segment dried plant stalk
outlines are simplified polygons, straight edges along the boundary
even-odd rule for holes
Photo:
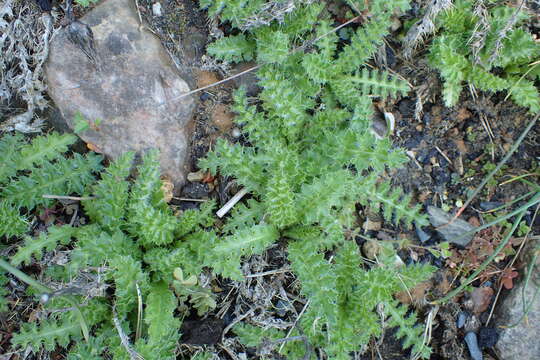
[[[451,0],[431,0],[426,9],[425,14],[422,19],[415,23],[407,33],[403,41],[404,45],[404,56],[407,58],[411,58],[414,50],[418,44],[426,37],[435,31],[435,27],[434,20],[439,13],[444,10],[449,8],[453,5]]]
[[[2,71],[0,75],[0,119],[8,119],[0,125],[0,130],[28,132],[39,132],[43,121],[36,116],[36,111],[46,109],[48,102],[45,97],[46,86],[43,80],[43,65],[47,58],[49,50],[49,43],[54,31],[54,25],[57,15],[49,13],[43,13],[33,2],[17,0],[5,0],[0,7],[0,65]]]

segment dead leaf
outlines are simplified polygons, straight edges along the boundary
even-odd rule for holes
[[[463,107],[464,108],[460,108],[456,117],[457,120],[461,122],[465,120],[470,118],[472,115],[471,113],[467,108]]]
[[[441,273],[441,278],[440,280],[435,283],[437,283],[436,288],[438,292],[442,295],[444,295],[451,291],[452,283],[452,278],[450,272],[445,270],[445,271]],[[452,268],[452,263],[448,265]],[[456,266],[454,263],[453,265]]]
[[[173,197],[173,195],[174,185],[171,179],[167,176],[161,176],[162,184],[161,188],[163,192],[164,199],[167,203],[171,201]]]
[[[96,145],[92,143],[88,142],[89,143],[86,143],[87,148],[91,151],[93,151],[97,153],[102,153],[102,150]]]
[[[469,224],[475,227],[479,227],[480,226],[480,222],[477,217],[474,216],[468,219]]]
[[[433,285],[430,281],[426,281],[417,285],[413,288],[408,291],[402,291],[397,293],[396,296],[397,300],[404,304],[410,305],[411,304],[419,304],[417,305],[424,304],[427,291],[431,289]]]
[[[454,139],[453,141],[461,154],[467,154],[468,150],[468,149],[463,139]]]
[[[478,288],[475,288],[471,294],[471,299],[473,302],[473,311],[475,314],[479,314],[487,310],[491,301],[491,299],[494,293],[493,289],[489,287],[482,287]]]
[[[508,290],[512,289],[513,287],[513,279],[517,277],[519,275],[517,271],[516,272],[514,268],[508,268],[503,271],[501,275],[500,281],[503,286]]]
[[[208,171],[204,177],[203,176],[202,182],[205,183],[210,183],[214,181],[215,179],[215,177],[209,172]]]

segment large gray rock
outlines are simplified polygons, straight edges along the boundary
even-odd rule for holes
[[[190,90],[188,84],[178,75],[160,41],[140,24],[133,0],[106,0],[79,20],[91,27],[94,37],[96,55],[94,61],[70,40],[66,28],[60,30],[50,44],[50,53],[45,69],[50,94],[70,128],[74,128],[74,117],[78,113],[91,122],[101,119],[98,128],[91,128],[80,135],[82,139],[107,156],[115,158],[124,152],[131,150],[140,152],[152,148],[160,149],[162,170],[167,175],[171,177],[177,191],[184,182],[188,169],[188,152],[190,133],[192,129],[192,117],[195,105],[193,97],[175,98]]]
[[[496,317],[500,336],[496,346],[501,359],[504,360],[536,360],[540,359],[540,341],[538,341],[540,336],[540,294],[536,293],[540,286],[540,255],[536,261],[528,286],[525,285],[526,266],[520,269],[521,281],[512,289],[508,295],[500,304],[497,310]],[[537,239],[532,242],[532,238],[525,256],[524,264],[530,265],[535,250],[540,244],[540,240]],[[524,309],[523,299],[525,299],[525,305],[530,307],[526,318],[523,318]],[[517,326],[509,327],[516,324]]]
[[[452,221],[454,217],[441,209],[434,206],[429,206],[428,211],[431,225],[435,227],[437,232],[447,241],[464,247],[468,245],[473,238],[474,234],[463,235],[468,232],[474,230],[474,226],[461,219],[456,219]]]

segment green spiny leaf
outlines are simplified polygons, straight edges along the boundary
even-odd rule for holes
[[[20,211],[18,207],[14,206],[6,201],[0,200],[0,219],[3,219],[0,223],[0,237],[4,236],[7,238],[15,236],[21,235],[28,231],[29,224],[26,218],[20,214]]]
[[[43,321],[38,325],[35,323],[23,323],[18,333],[14,334],[11,340],[12,346],[23,348],[30,346],[36,351],[43,348],[47,351],[53,351],[58,346],[66,348],[71,341],[81,339],[81,328],[79,323],[64,319],[58,320],[47,320]]]
[[[179,336],[180,321],[174,317],[174,313],[177,306],[177,301],[174,295],[165,282],[160,282],[152,285],[147,300],[147,304],[145,314],[145,322],[148,327],[148,343],[151,347],[156,346],[160,348],[161,356],[174,358],[174,352]]]
[[[249,61],[254,58],[255,42],[248,40],[244,34],[240,34],[238,35],[234,35],[223,37],[208,45],[207,50],[209,54],[217,58],[217,59],[229,62],[234,62]]]
[[[91,188],[91,192],[95,198],[83,201],[82,203],[87,214],[91,220],[97,222],[105,229],[110,232],[121,229],[125,219],[124,219],[128,198],[129,183],[126,180],[129,174],[134,154],[129,152],[123,155],[109,165],[109,166],[101,175],[101,179]]]
[[[29,265],[32,260],[32,256],[39,260],[42,258],[42,251],[53,251],[59,244],[66,245],[70,242],[72,237],[75,233],[76,229],[68,225],[56,226],[49,227],[47,233],[41,232],[39,236],[35,238],[28,236],[25,239],[25,243],[19,247],[16,254],[11,259],[12,264],[16,265],[16,266],[22,263]]]

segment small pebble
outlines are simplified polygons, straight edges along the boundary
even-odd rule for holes
[[[182,191],[184,197],[196,199],[200,199],[207,198],[210,191],[210,190],[207,184],[195,182],[193,183],[189,183],[185,185]]]
[[[386,65],[391,68],[395,66],[396,62],[396,58],[395,53],[391,47],[389,46],[385,46],[386,52]]]
[[[465,312],[463,311],[459,313],[458,316],[456,324],[457,328],[459,329],[463,328],[468,317],[468,314]]]
[[[42,294],[40,298],[40,302],[41,304],[45,304],[49,301],[50,297],[48,293],[43,293],[45,294]]]
[[[369,259],[374,260],[380,252],[380,246],[377,241],[367,241],[362,245],[362,250],[365,256]]]
[[[498,331],[494,328],[482,327],[479,332],[478,341],[480,348],[489,348],[495,346],[498,340],[499,336]]]
[[[483,356],[478,344],[477,337],[475,333],[473,332],[468,332],[465,336],[465,341],[468,347],[470,355],[472,360],[483,360]]]
[[[453,219],[453,215],[449,214],[442,209],[433,206],[429,206],[428,211],[430,218],[431,225],[437,228],[437,232],[448,242],[464,247],[472,240],[474,234],[469,234],[461,236],[475,229],[472,225],[461,219]],[[440,225],[446,225],[443,227]]]
[[[428,241],[431,237],[431,235],[421,229],[421,227],[415,226],[415,228],[416,234],[421,243],[424,243]]]
[[[390,112],[384,112],[384,117],[386,121],[387,126],[389,130],[390,134],[394,132],[396,120],[395,122],[395,116]]]
[[[159,2],[157,2],[152,5],[152,11],[154,16],[162,16],[162,12],[161,5]]]
[[[368,218],[367,218],[363,225],[363,229],[366,231],[371,231],[369,230],[376,231],[380,230],[382,225],[380,221],[373,221]]]
[[[396,17],[394,17],[392,21],[391,28],[392,32],[394,32],[400,29],[402,25],[400,20]]]
[[[239,138],[241,136],[241,132],[240,129],[239,129],[235,127],[235,128],[232,129],[232,136],[235,138]]]
[[[532,219],[531,212],[527,211],[524,216],[523,219],[525,222],[527,226],[531,226],[532,222]]]
[[[385,138],[388,133],[388,126],[386,120],[378,113],[376,113],[373,118],[372,121],[371,131],[374,136],[378,139],[381,140]]]
[[[489,211],[497,208],[504,205],[505,204],[501,202],[487,201],[483,201],[479,204],[481,208],[481,209],[485,211]]]
[[[203,180],[206,174],[205,171],[202,170],[198,170],[200,171],[188,173],[187,178],[188,181],[191,182],[199,182]]]

